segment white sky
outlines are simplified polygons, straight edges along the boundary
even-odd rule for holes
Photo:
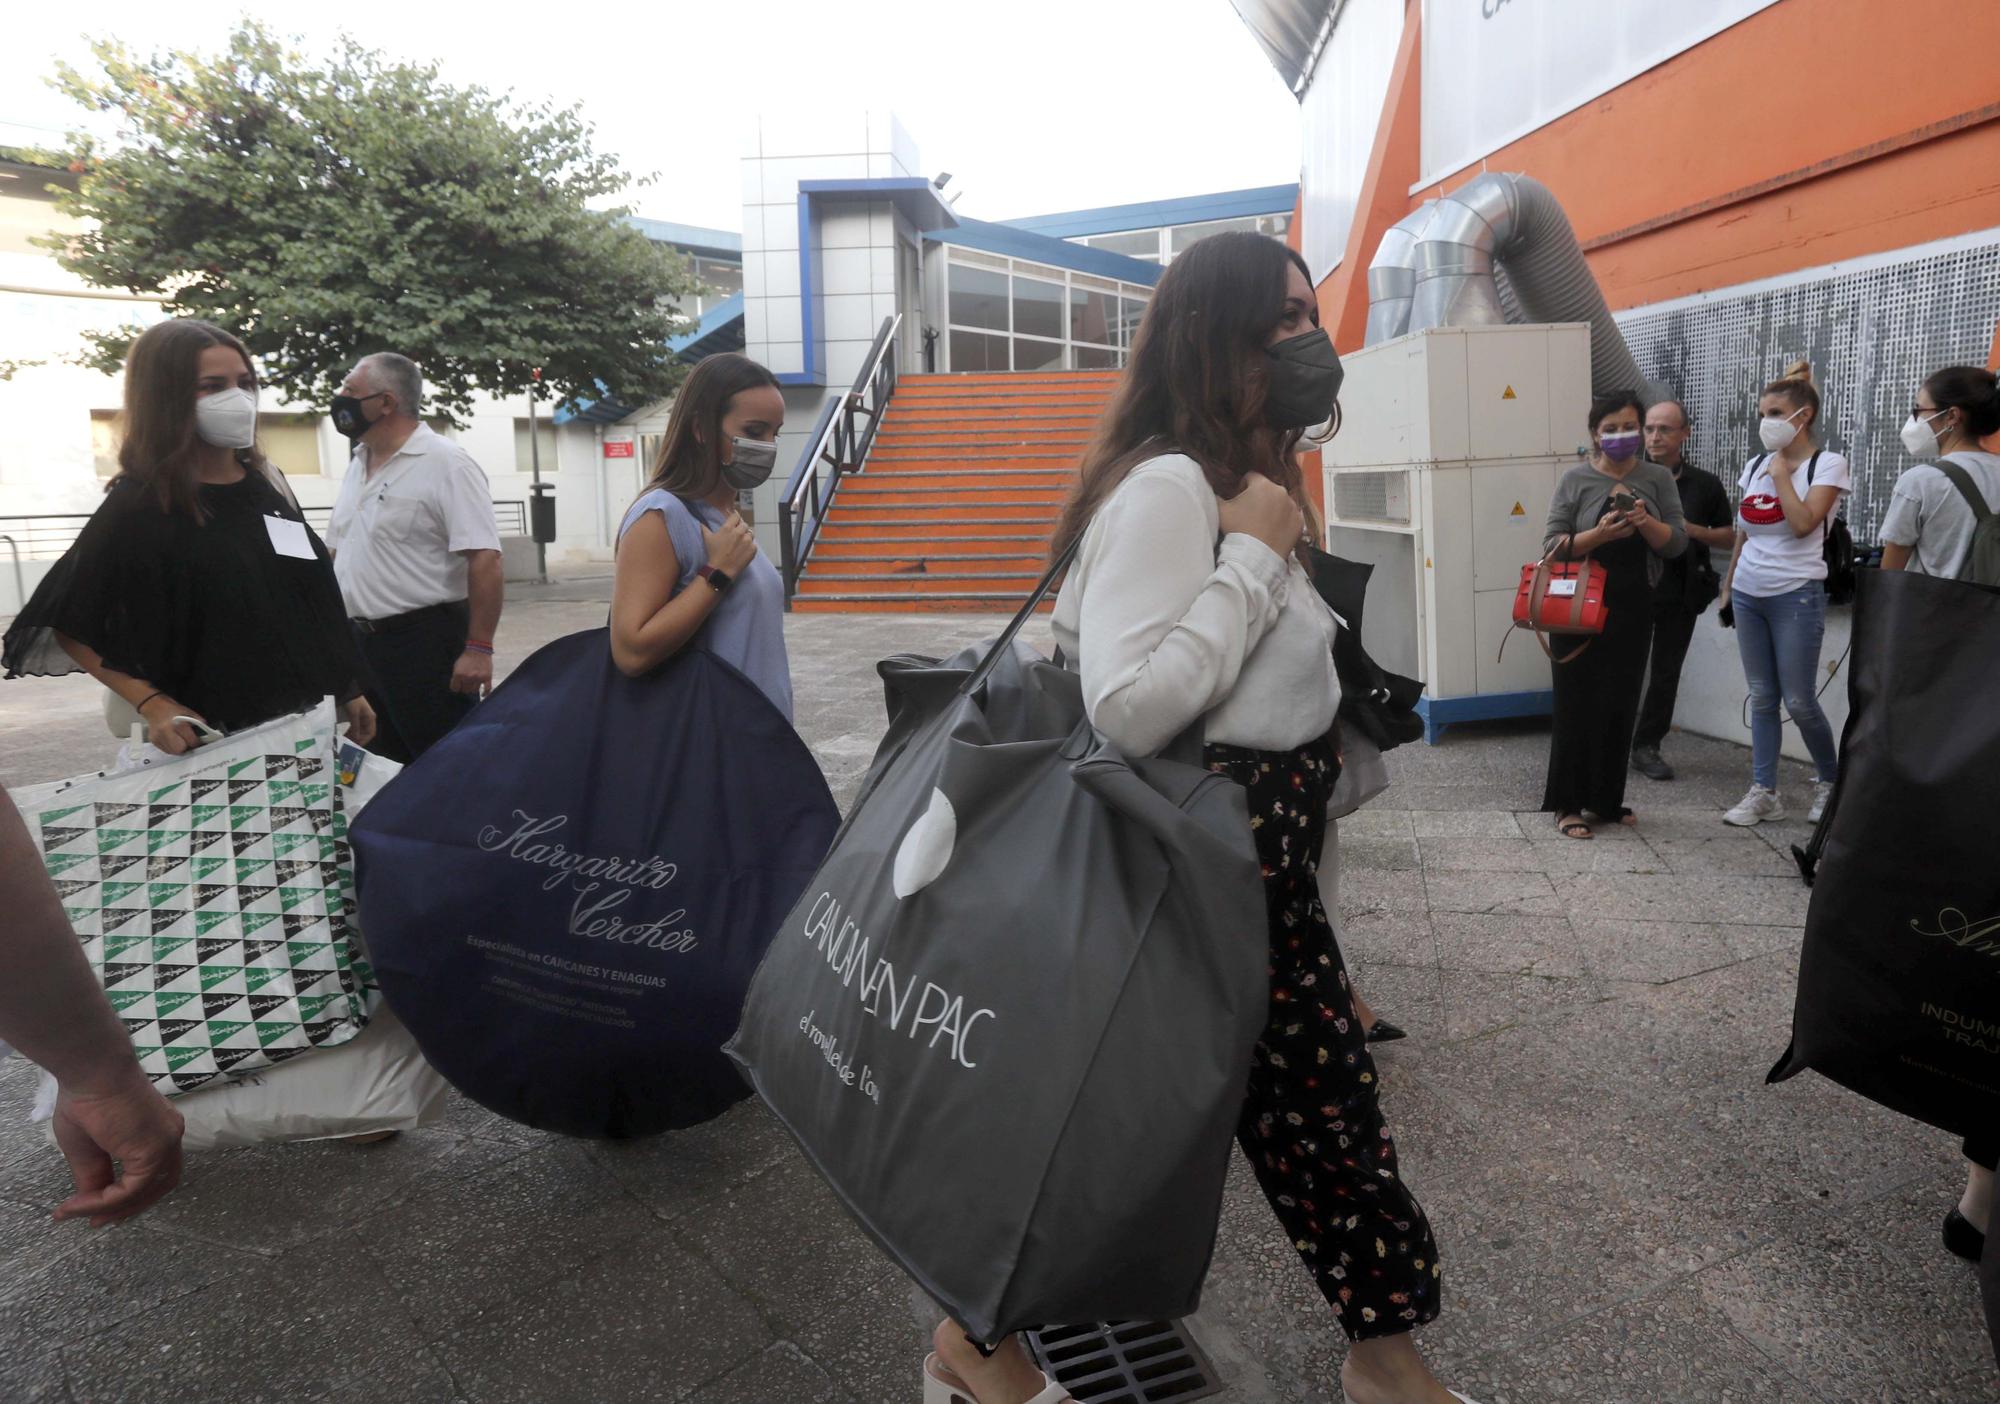
[[[115,35],[135,47],[216,50],[239,13],[258,17],[312,56],[326,52],[341,29],[398,58],[441,61],[447,80],[583,105],[601,150],[617,154],[632,173],[659,172],[660,181],[627,197],[640,213],[707,226],[740,230],[738,160],[743,116],[761,110],[891,108],[918,142],[928,174],[952,170],[961,214],[991,219],[1293,181],[1299,169],[1298,108],[1226,0],[772,0],[666,0],[653,4],[445,3],[441,0],[312,8],[253,0],[240,10],[122,0],[99,0],[73,11],[57,3],[15,6],[0,54],[0,141],[76,125],[84,114],[42,83],[57,58],[86,62],[85,35]]]

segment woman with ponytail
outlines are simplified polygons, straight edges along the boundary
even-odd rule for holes
[[[1764,451],[1747,462],[1741,476],[1735,552],[1721,588],[1724,608],[1732,611],[1749,692],[1752,736],[1753,787],[1723,818],[1727,824],[1746,827],[1787,817],[1776,786],[1784,714],[1796,723],[1812,757],[1817,781],[1808,822],[1819,821],[1838,774],[1837,743],[1817,696],[1826,606],[1825,524],[1851,486],[1850,466],[1842,454],[1820,446],[1821,401],[1808,362],[1799,361],[1762,391],[1757,431]]]
[[[1884,569],[1914,569],[1926,574],[1956,578],[1965,574],[1979,520],[1971,501],[1952,477],[1950,468],[1958,468],[1989,510],[2000,510],[2000,454],[1982,451],[1982,441],[2000,432],[2000,389],[1993,371],[1968,365],[1939,369],[1923,382],[1902,432],[1903,445],[1919,462],[1898,479],[1880,533]]]

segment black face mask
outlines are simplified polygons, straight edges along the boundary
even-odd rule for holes
[[[1268,387],[1264,414],[1267,425],[1280,430],[1304,429],[1330,419],[1345,372],[1327,331],[1316,329],[1279,342],[1265,350]]]
[[[385,397],[389,392],[379,392],[367,396],[359,397],[342,394],[333,397],[330,408],[330,416],[336,431],[350,440],[357,440],[371,428],[374,422],[367,419],[363,407],[368,400]]]

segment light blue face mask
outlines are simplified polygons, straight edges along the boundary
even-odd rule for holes
[[[734,437],[732,441],[732,461],[721,465],[722,476],[729,486],[739,491],[753,489],[768,480],[775,468],[777,457],[777,444],[770,442]]]

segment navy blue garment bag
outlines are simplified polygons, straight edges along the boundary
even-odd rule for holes
[[[825,855],[838,824],[837,810],[810,750],[755,684],[705,650],[691,647],[645,678],[627,678],[612,663],[605,629],[570,635],[537,651],[460,725],[381,791],[354,823],[362,936],[386,998],[437,1070],[462,1092],[503,1116],[538,1128],[582,1136],[632,1137],[700,1123],[750,1093],[720,1047],[735,1029],[746,990],[775,929]]]

